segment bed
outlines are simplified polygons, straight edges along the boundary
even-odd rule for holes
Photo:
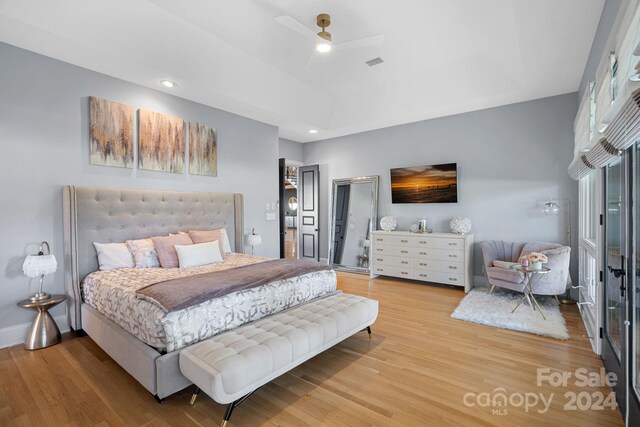
[[[243,247],[243,200],[240,194],[225,193],[171,192],[148,190],[127,190],[66,186],[63,190],[65,284],[69,298],[70,327],[78,333],[85,332],[108,354],[157,398],[161,399],[191,384],[180,372],[177,359],[181,349],[217,334],[268,315],[335,292],[335,273],[331,270],[268,283],[252,290],[232,293],[177,312],[167,312],[135,297],[136,290],[151,283],[186,275],[194,275],[213,270],[233,271],[234,267],[267,261],[263,258],[241,254]],[[125,269],[99,272],[93,242],[109,243],[193,229],[222,228],[226,228],[233,251],[222,264],[191,269]]]

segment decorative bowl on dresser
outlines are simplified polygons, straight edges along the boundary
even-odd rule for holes
[[[473,287],[472,281],[473,277],[472,271],[473,265],[472,254],[473,234],[462,235],[451,233],[429,233],[421,234],[398,231],[373,231],[371,241],[371,277],[382,275],[464,287],[466,293]]]

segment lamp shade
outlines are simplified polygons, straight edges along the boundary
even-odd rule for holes
[[[248,235],[248,244],[253,247],[258,246],[262,243],[261,235],[257,234],[252,234]]]
[[[23,273],[27,276],[33,278],[54,273],[57,269],[57,262],[55,256],[51,254],[45,255],[31,255],[27,256],[23,264]]]

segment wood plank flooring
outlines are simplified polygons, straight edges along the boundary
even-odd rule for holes
[[[366,333],[359,333],[261,388],[234,412],[230,426],[389,426],[517,426],[538,425],[561,426],[619,426],[624,424],[618,410],[564,410],[566,392],[609,393],[608,387],[578,388],[571,377],[566,387],[536,386],[536,368],[549,366],[555,371],[573,372],[579,367],[595,372],[604,365],[591,350],[576,306],[562,307],[572,338],[567,342],[453,320],[450,315],[464,295],[463,290],[390,279],[370,280],[365,276],[339,272],[339,288],[347,292],[371,297],[380,301],[380,315],[373,327],[373,339],[369,340]],[[60,345],[29,353],[20,346],[0,350],[0,426],[194,426],[219,425],[225,408],[202,394],[193,408],[188,405],[191,387],[168,398],[161,404],[104,353],[89,337],[77,338],[67,334]],[[502,386],[509,397],[516,393],[543,393],[546,399],[555,393],[549,409],[545,414],[541,403],[527,411],[521,407],[469,407],[463,402],[467,393],[490,393]],[[492,414],[492,409],[501,409],[504,415]],[[467,402],[477,402],[468,396]]]

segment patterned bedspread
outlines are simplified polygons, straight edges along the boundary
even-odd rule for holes
[[[230,254],[223,263],[185,269],[173,268],[131,268],[92,272],[82,282],[82,293],[84,301],[142,341],[160,350],[170,352],[236,327],[336,291],[336,278],[334,270],[324,270],[270,283],[251,289],[235,292],[177,311],[166,313],[159,305],[137,298],[135,290],[157,282],[215,271],[225,270],[270,259],[242,254]]]

